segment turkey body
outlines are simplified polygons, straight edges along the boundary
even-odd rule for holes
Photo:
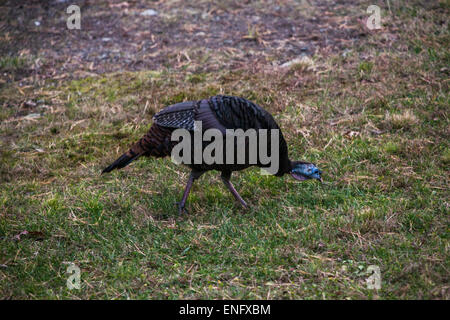
[[[146,134],[115,162],[103,170],[103,173],[124,167],[137,158],[143,156],[162,157],[171,156],[172,150],[179,141],[171,141],[172,132],[177,129],[186,129],[191,136],[192,150],[194,150],[194,129],[196,121],[201,121],[202,131],[210,129],[216,129],[225,137],[227,129],[240,129],[244,131],[255,129],[258,136],[261,129],[278,129],[278,148],[277,148],[279,163],[278,169],[274,174],[278,177],[290,172],[292,164],[288,157],[288,151],[286,142],[278,125],[270,114],[258,105],[243,98],[220,95],[201,100],[178,103],[165,108],[153,116],[154,123]],[[256,163],[251,161],[249,155],[249,140],[245,139],[245,150],[234,143],[234,161],[230,163],[224,160],[227,152],[225,142],[223,146],[223,160],[208,164],[202,160],[199,164],[194,162],[193,151],[190,163],[186,164],[192,171],[182,199],[178,206],[181,213],[184,209],[186,200],[193,182],[205,172],[211,170],[220,171],[223,182],[239,202],[246,207],[247,205],[234,188],[230,181],[232,172],[242,170],[251,166],[268,167],[267,163],[264,164],[258,155]],[[246,152],[245,161],[238,164],[236,158],[239,152]],[[267,150],[271,150],[270,134],[268,133]],[[202,152],[210,142],[202,141]],[[259,143],[257,148],[259,156]]]

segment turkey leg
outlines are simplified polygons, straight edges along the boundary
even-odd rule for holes
[[[239,194],[234,187],[230,180],[231,174],[232,173],[226,173],[222,172],[221,178],[226,187],[227,187],[236,199],[237,200],[241,203],[243,207],[248,208],[248,206],[247,204]]]
[[[181,215],[184,212],[188,212],[185,208],[185,204],[189,194],[194,181],[200,177],[204,172],[202,171],[196,171],[192,170],[189,178],[184,191],[183,196],[180,202],[177,203],[178,205],[179,214]]]

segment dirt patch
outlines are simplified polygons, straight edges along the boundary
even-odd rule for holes
[[[87,75],[118,71],[132,71],[146,69],[174,68],[187,66],[197,72],[204,72],[226,67],[233,68],[259,61],[271,64],[281,64],[304,55],[311,55],[318,51],[332,51],[352,46],[365,32],[357,16],[344,14],[361,6],[361,15],[365,14],[365,7],[356,1],[348,0],[331,2],[327,1],[159,1],[77,1],[81,11],[81,30],[69,30],[66,25],[69,14],[65,11],[71,2],[63,0],[50,1],[46,4],[36,1],[14,1],[5,1],[0,10],[0,57],[26,57],[29,67],[14,71],[2,70],[3,81],[33,81],[50,78],[54,79],[83,77]]]

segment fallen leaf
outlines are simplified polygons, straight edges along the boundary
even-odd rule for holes
[[[28,233],[28,231],[26,230],[23,231],[13,237],[14,240],[20,240],[20,237],[23,235],[27,235]]]
[[[125,1],[126,2],[123,2],[115,4],[109,4],[109,7],[112,8],[124,8],[129,7],[129,3]]]
[[[360,134],[360,132],[349,130],[351,131],[347,131],[345,134],[345,137],[349,139],[352,139],[359,136]]]
[[[40,241],[38,240],[43,240],[45,237],[44,233],[40,231],[31,231],[23,230],[18,234],[13,237],[13,240],[20,241],[21,239],[21,237],[32,238],[35,240]]]
[[[37,113],[30,113],[32,114],[28,114],[28,115],[23,117],[22,120],[34,120],[41,117],[41,114]]]

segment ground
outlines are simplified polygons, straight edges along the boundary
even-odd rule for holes
[[[449,299],[449,118],[449,0],[441,1],[264,1],[142,1],[77,1],[81,9],[81,30],[68,30],[66,25],[68,1],[60,0],[43,5],[38,1],[5,1],[0,4],[0,297],[4,299],[159,299],[239,298],[256,299]],[[167,104],[206,97],[216,94],[231,94],[251,99],[273,114],[287,139],[291,158],[315,162],[323,171],[324,184],[260,175],[258,168],[234,174],[232,180],[251,208],[243,211],[221,183],[218,172],[209,172],[196,183],[188,201],[189,214],[179,217],[174,203],[180,199],[189,171],[167,159],[141,159],[122,170],[105,176],[98,174],[149,129],[152,115]],[[367,29],[367,7],[373,3],[381,7],[381,30]],[[72,263],[81,269],[81,288],[70,290],[66,285]],[[381,289],[367,288],[370,266],[380,268]]]

